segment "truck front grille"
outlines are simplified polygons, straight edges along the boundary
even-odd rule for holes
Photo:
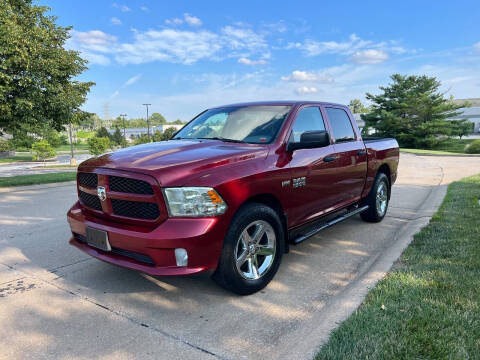
[[[93,209],[101,211],[102,210],[102,206],[100,200],[97,196],[81,191],[79,191],[79,197],[81,201],[84,205]]]
[[[114,214],[120,216],[135,218],[152,220],[157,218],[160,214],[157,204],[153,203],[129,201],[125,200],[111,199],[111,202]]]
[[[98,177],[96,173],[79,172],[78,175],[78,183],[81,185],[93,188],[96,188],[98,183]]]
[[[153,188],[150,184],[146,182],[141,180],[123,177],[115,176],[109,176],[109,187],[111,191],[122,192],[126,193],[143,194],[150,195],[154,194]]]
[[[159,187],[155,180],[146,175],[129,174],[122,176],[114,170],[110,170],[98,169],[98,172],[79,172],[77,177],[78,193],[81,204],[87,209],[97,210],[96,216],[100,216],[104,215],[113,221],[118,216],[118,221],[127,222],[133,222],[144,221],[145,226],[160,218],[162,214],[161,207],[163,204],[163,196]],[[101,201],[97,193],[102,194],[103,189],[107,197]],[[133,177],[138,175],[138,179]]]

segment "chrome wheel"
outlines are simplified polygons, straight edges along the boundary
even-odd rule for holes
[[[376,198],[376,208],[377,214],[382,217],[385,213],[387,208],[388,200],[388,191],[387,184],[383,180],[379,185],[377,189]]]
[[[234,253],[236,266],[237,270],[242,277],[249,280],[255,280],[260,278],[267,273],[274,261],[276,250],[276,237],[275,232],[271,225],[267,222],[262,220],[258,220],[249,224],[242,232],[236,244]]]

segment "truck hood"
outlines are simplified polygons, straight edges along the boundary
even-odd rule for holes
[[[212,172],[218,169],[236,165],[242,162],[254,159],[264,159],[268,153],[268,147],[263,145],[235,143],[226,143],[216,140],[172,140],[168,141],[145,144],[130,147],[89,159],[81,163],[79,170],[88,167],[102,168],[136,172],[154,176],[162,186],[182,186],[187,181],[198,176],[202,176],[207,172]]]

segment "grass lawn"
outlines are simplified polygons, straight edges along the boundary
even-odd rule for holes
[[[25,185],[41,184],[59,182],[71,181],[76,179],[76,172],[61,172],[57,173],[37,174],[28,175],[24,175],[9,177],[0,177],[0,187],[22,186]]]
[[[419,149],[401,148],[401,151],[410,153],[432,155],[449,155],[466,154],[465,149],[466,145],[470,144],[475,139],[451,139],[451,140],[444,142],[434,149]],[[466,155],[472,155],[471,153]]]
[[[9,157],[4,158],[0,158],[0,164],[5,163],[22,162],[33,161],[33,156],[29,154],[19,154],[21,155],[16,155]]]
[[[74,151],[77,150],[88,150],[88,144],[74,144]],[[55,148],[56,151],[71,151],[69,143],[68,145],[60,145],[60,146]]]
[[[317,355],[317,359],[480,359],[480,206],[478,202],[480,198],[480,174],[451,184],[443,204],[427,226],[418,233],[389,273],[368,294],[361,306],[343,323],[332,334],[329,341]]]

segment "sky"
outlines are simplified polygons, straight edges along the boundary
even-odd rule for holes
[[[442,83],[442,91],[457,98],[480,98],[480,1],[320,1],[143,1],[39,0],[39,4],[49,6],[59,25],[73,27],[66,48],[80,51],[82,57],[88,60],[88,69],[78,79],[95,83],[83,108],[104,118],[108,114],[112,119],[125,112],[128,118],[145,117],[144,103],[151,103],[150,112],[161,112],[169,122],[180,118],[185,121],[207,108],[237,102],[267,100],[317,100],[348,104],[351,99],[358,98],[365,102],[365,93],[380,93],[379,86],[388,85],[392,73],[436,76]]]

